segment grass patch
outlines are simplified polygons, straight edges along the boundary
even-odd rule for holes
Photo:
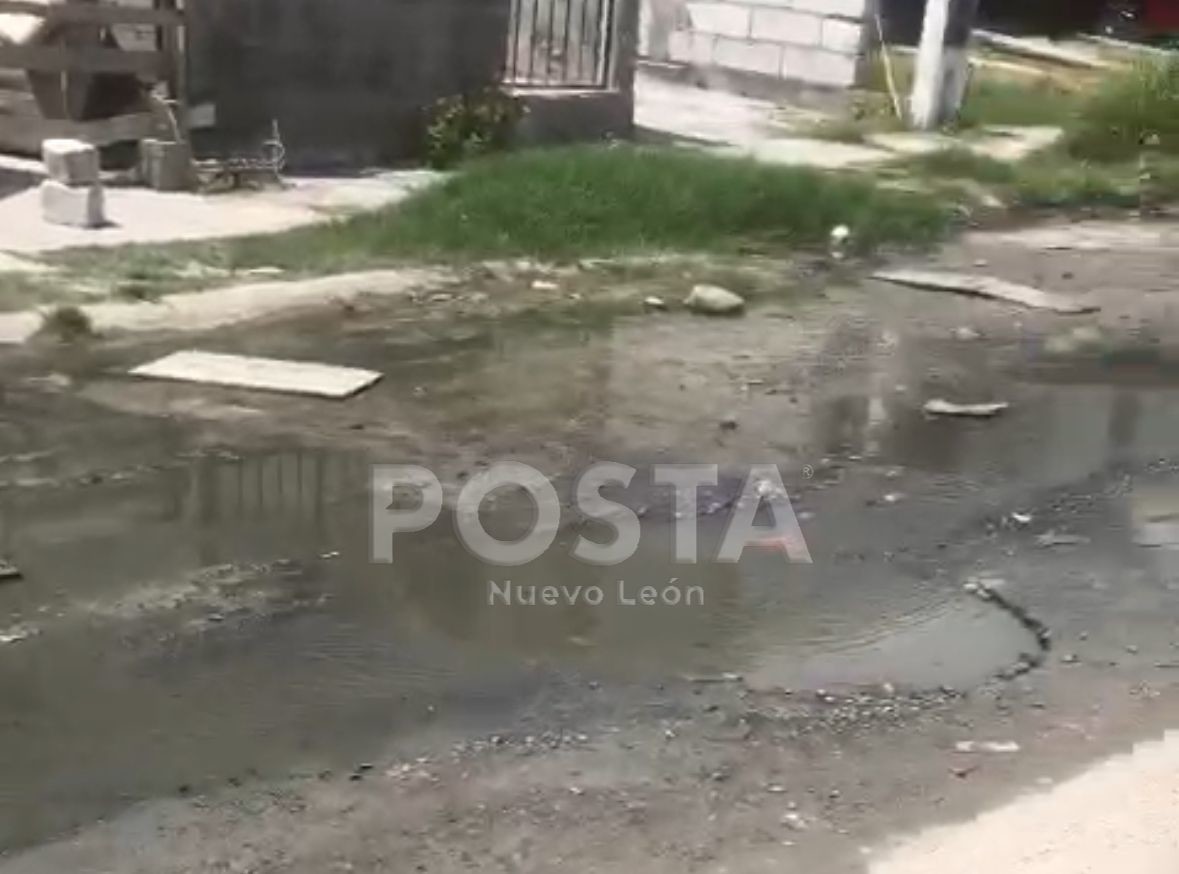
[[[1148,138],[1156,138],[1159,152],[1179,155],[1179,60],[1142,63],[1127,73],[1106,79],[1084,104],[1068,135],[1068,151],[1076,157],[1100,161],[1120,161],[1134,157]]]
[[[902,166],[917,175],[935,178],[968,179],[985,184],[1004,185],[1013,182],[1018,172],[1014,165],[975,153],[965,148],[948,148],[903,160]]]
[[[649,251],[724,251],[751,240],[792,248],[824,245],[833,226],[847,223],[861,247],[887,242],[928,240],[942,232],[948,217],[940,205],[926,197],[882,189],[871,180],[679,150],[617,146],[530,151],[484,159],[467,165],[459,175],[419,194],[399,206],[321,226],[277,235],[231,241],[226,261],[237,269],[263,263],[298,271],[325,272],[396,258],[433,259],[527,256],[552,259]]]
[[[986,73],[985,69],[976,71],[971,81],[956,127],[969,128],[992,125],[1021,126],[1030,125],[1066,126],[1072,123],[1078,112],[1080,99],[1076,93],[1062,87],[1047,77],[1037,80],[1015,80]]]

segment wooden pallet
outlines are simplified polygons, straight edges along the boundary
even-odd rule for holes
[[[172,133],[165,118],[146,110],[99,119],[80,119],[87,92],[97,75],[124,75],[147,86],[164,83],[174,106],[182,137],[188,138],[186,79],[182,34],[184,15],[174,0],[155,0],[154,9],[118,6],[96,0],[78,2],[74,0],[48,5],[28,0],[0,0],[0,14],[22,14],[44,19],[45,39],[24,45],[0,44],[0,150],[37,154],[44,139],[54,137],[78,138],[101,146]],[[151,26],[157,30],[156,49],[127,51],[100,42],[99,31],[117,25]]]

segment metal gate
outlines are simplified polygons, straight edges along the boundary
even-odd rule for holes
[[[512,0],[505,82],[512,85],[554,88],[606,88],[610,85],[617,0]]]

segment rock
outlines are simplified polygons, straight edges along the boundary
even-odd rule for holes
[[[0,582],[19,579],[23,576],[21,572],[15,565],[0,557]]]
[[[69,187],[88,187],[99,183],[100,166],[98,152],[95,146],[79,140],[71,139],[48,139],[42,142],[42,159],[50,179]]]
[[[923,406],[924,412],[930,415],[955,416],[983,418],[989,418],[995,416],[1009,408],[1009,404],[1005,402],[970,404],[960,404],[940,399],[932,399]]]
[[[745,300],[737,294],[718,286],[706,285],[696,285],[684,303],[693,312],[710,315],[730,315],[742,312],[745,306]]]
[[[545,291],[557,291],[560,287],[558,283],[546,280],[534,280],[531,284],[532,290]]]
[[[154,191],[167,192],[184,191],[193,188],[196,180],[191,149],[187,143],[148,138],[140,142],[140,173],[145,184]]]
[[[646,310],[653,311],[667,311],[667,304],[662,298],[655,296],[648,296],[643,301],[643,305]]]
[[[54,224],[84,228],[96,228],[106,224],[103,188],[98,184],[81,187],[70,187],[55,180],[46,180],[41,184],[40,191],[42,214],[45,221]]]
[[[729,431],[736,431],[739,427],[739,421],[735,416],[729,415],[720,420],[719,426],[722,430]]]
[[[964,326],[955,329],[953,333],[954,338],[960,341],[974,341],[981,338],[981,333],[972,327]]]

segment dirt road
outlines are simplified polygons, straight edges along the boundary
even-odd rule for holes
[[[735,320],[642,310],[644,296],[680,297],[699,276],[682,264],[649,271],[559,273],[540,286],[502,277],[417,299],[381,298],[322,316],[179,338],[101,340],[79,348],[36,347],[4,354],[0,432],[0,548],[26,575],[0,587],[0,872],[663,871],[922,873],[929,870],[1082,871],[1174,871],[1175,743],[1146,747],[1129,760],[1071,779],[1179,724],[1178,483],[1172,455],[1179,423],[1178,226],[1090,223],[967,237],[928,257],[895,258],[898,264],[966,269],[1038,285],[1101,306],[1097,314],[1063,316],[857,280],[853,272],[812,263],[796,275],[762,263],[756,305]],[[511,573],[516,582],[615,585],[676,579],[706,591],[701,607],[506,607],[488,604],[487,583],[505,576],[462,551],[447,521],[404,542],[392,567],[370,562],[367,480],[372,462],[427,462],[452,496],[472,473],[505,456],[540,466],[567,496],[569,479],[594,458],[632,463],[642,475],[627,499],[645,511],[641,549],[621,568],[588,568],[567,555],[581,521],[572,517],[550,556]],[[675,513],[642,476],[657,462],[717,462],[724,474],[704,505],[725,506],[751,461],[779,465],[816,564],[791,566],[775,553],[749,552],[737,566],[673,564],[666,546]],[[373,367],[387,378],[345,404],[129,379],[124,371],[162,352],[192,346]],[[933,419],[921,411],[929,398],[1009,402],[1008,412],[986,421]],[[716,545],[721,513],[699,519],[702,543]],[[516,510],[509,500],[489,513],[510,528]]]

